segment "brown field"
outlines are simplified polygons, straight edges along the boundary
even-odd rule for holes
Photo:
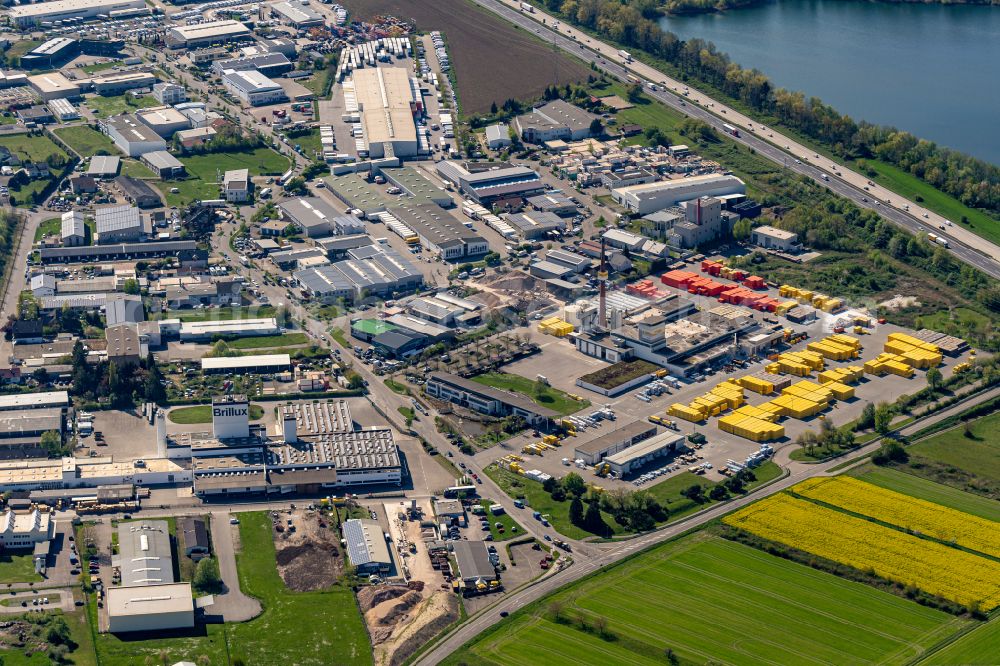
[[[465,115],[487,112],[494,101],[499,105],[507,99],[529,100],[540,96],[546,86],[553,84],[577,83],[586,80],[589,70],[584,64],[560,52],[553,53],[551,46],[489,12],[464,0],[347,0],[342,3],[349,12],[351,20],[366,20],[381,14],[389,14],[405,20],[414,21],[420,32],[441,31],[447,43],[456,80],[460,110]]]

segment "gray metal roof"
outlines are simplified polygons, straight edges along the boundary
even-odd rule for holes
[[[92,176],[113,175],[117,175],[120,165],[120,157],[116,156],[92,156],[87,174]]]
[[[381,528],[378,522],[370,519],[351,519],[344,522],[342,528],[343,536],[347,543],[348,556],[352,565],[357,566],[375,563],[391,564],[392,560]]]
[[[119,205],[96,208],[95,213],[96,230],[98,234],[140,228],[142,227],[141,216],[139,209],[130,205]]]
[[[157,169],[171,169],[184,168],[184,164],[175,157],[166,151],[154,151],[143,154],[142,159]]]
[[[454,541],[453,550],[462,579],[468,581],[479,579],[490,581],[498,578],[495,567],[490,561],[486,543],[482,541]]]
[[[118,527],[119,555],[113,559],[120,564],[122,587],[128,587],[146,585],[154,585],[174,582],[173,565],[168,523],[162,520],[140,520],[120,523]]]

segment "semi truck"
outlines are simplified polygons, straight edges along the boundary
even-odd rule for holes
[[[632,63],[632,57],[630,53],[624,50],[618,50],[617,55],[621,58],[627,63]]]
[[[739,137],[740,135],[739,131],[736,127],[728,123],[723,125],[723,128],[725,132],[735,137]]]
[[[534,7],[530,4],[526,2],[521,2],[520,7],[523,12],[530,13],[534,13]]]
[[[930,242],[938,244],[945,248],[949,247],[948,241],[944,238],[934,233],[930,233],[926,236]]]

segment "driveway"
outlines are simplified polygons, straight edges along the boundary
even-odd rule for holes
[[[235,543],[239,538],[238,526],[229,525],[229,512],[212,512],[211,517],[211,525],[212,543],[219,566],[224,586],[224,592],[214,595],[214,605],[206,609],[206,615],[215,616],[226,622],[236,622],[249,620],[259,615],[262,610],[260,603],[255,599],[242,593],[240,589],[235,556]]]

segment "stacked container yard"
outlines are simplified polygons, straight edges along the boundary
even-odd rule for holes
[[[674,403],[667,411],[668,415],[694,422],[699,422],[728,410],[740,407],[745,401],[743,387],[730,379],[719,384],[708,392],[696,398],[686,406],[680,403]]]
[[[939,348],[935,345],[903,333],[891,333],[884,347],[885,352],[895,354],[901,357],[903,362],[914,367],[924,369],[939,366],[943,358]]]
[[[864,363],[864,369],[866,373],[881,376],[887,374],[893,374],[904,377],[909,378],[913,376],[914,372],[912,367],[904,362],[899,355],[888,353],[883,353],[874,358]]]
[[[785,298],[795,298],[799,303],[810,305],[825,312],[832,313],[840,311],[844,308],[844,304],[841,299],[827,296],[810,290],[800,289],[787,285],[781,285],[779,288],[779,295]]]
[[[649,279],[644,279],[626,286],[626,292],[635,295],[647,298],[654,299],[662,298],[667,295],[656,287],[653,281]]]
[[[781,373],[805,377],[811,375],[812,371],[824,369],[823,357],[818,353],[807,350],[795,352],[786,352],[779,355],[776,360],[765,368],[767,372],[776,374]]]

